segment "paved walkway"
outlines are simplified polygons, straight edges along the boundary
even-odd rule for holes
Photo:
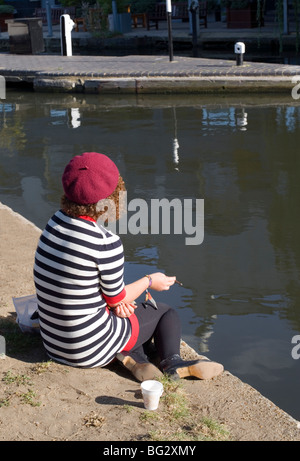
[[[101,93],[107,92],[112,93],[174,93],[223,91],[250,91],[263,92],[291,91],[295,83],[293,76],[300,76],[300,66],[248,62],[246,54],[243,66],[237,66],[233,52],[231,60],[184,57],[174,53],[174,58],[171,62],[168,56],[142,56],[138,55],[116,56],[72,56],[68,57],[57,55],[14,55],[3,53],[0,59],[0,75],[4,76],[7,82],[31,82],[35,90]],[[201,29],[201,35],[213,33],[215,37],[237,37],[241,34],[241,30],[224,30],[224,25],[213,26],[209,24],[208,29]],[[133,36],[155,34],[167,37],[167,31],[166,24],[161,23],[158,30],[134,29],[129,33],[124,35],[124,39]],[[173,40],[185,37],[190,37],[189,23],[174,23]],[[253,29],[242,30],[241,40],[246,42],[251,37],[257,37],[258,31]],[[91,37],[90,33],[72,31],[73,39]],[[262,29],[262,34],[274,35],[274,25]],[[59,36],[59,29],[55,28],[49,40],[57,40]],[[43,35],[47,38],[47,28]]]
[[[31,82],[35,90],[74,92],[105,93],[174,93],[222,91],[262,91],[266,92],[289,91],[294,87],[293,76],[300,76],[300,66],[257,63],[246,63],[242,66],[236,66],[235,61],[195,58],[177,57],[170,63],[168,56],[126,56],[122,57],[92,56],[49,56],[45,55],[33,56],[3,54],[1,58],[0,67],[0,75],[4,76],[7,82]]]

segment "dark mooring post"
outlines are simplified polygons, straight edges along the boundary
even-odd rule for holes
[[[198,26],[197,22],[198,12],[199,7],[198,2],[194,1],[193,0],[190,6],[190,10],[192,17],[192,42],[194,54],[197,53],[198,38]]]
[[[166,8],[168,27],[168,32],[169,52],[169,60],[172,61],[173,61],[173,49],[172,30],[172,9],[171,0],[166,0]]]
[[[46,4],[46,15],[47,19],[48,33],[48,37],[52,37],[53,35],[52,23],[51,12],[51,7],[49,1],[47,1]]]

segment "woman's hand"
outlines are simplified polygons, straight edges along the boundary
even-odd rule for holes
[[[113,312],[114,312],[116,316],[123,318],[129,317],[133,314],[136,307],[135,305],[125,302],[120,302],[117,306],[113,308]]]
[[[160,272],[156,272],[158,273],[153,273],[148,276],[145,276],[130,284],[125,286],[126,294],[125,298],[123,300],[124,303],[130,303],[136,300],[146,289],[150,288],[157,291],[169,290],[170,287],[175,283],[176,277],[174,276],[167,276]],[[151,285],[149,288],[149,277],[151,277]]]
[[[169,290],[170,286],[171,286],[175,283],[176,277],[174,276],[167,276],[160,272],[156,272],[158,273],[154,273],[150,274],[152,281],[150,288],[154,290],[159,291]]]

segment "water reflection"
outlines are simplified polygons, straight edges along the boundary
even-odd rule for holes
[[[300,419],[300,406],[295,393],[290,392],[290,381],[299,379],[298,362],[291,359],[291,337],[300,331],[299,294],[300,255],[299,232],[299,163],[297,150],[300,140],[300,105],[290,98],[234,98],[196,96],[174,97],[110,97],[28,94],[8,92],[6,100],[0,104],[0,200],[42,228],[58,206],[62,189],[60,179],[63,168],[73,155],[86,151],[101,151],[109,154],[118,165],[128,187],[128,200],[138,197],[148,202],[153,198],[205,199],[205,241],[199,246],[186,246],[184,235],[123,235],[128,271],[128,283],[140,275],[157,269],[176,276],[184,285],[160,296],[177,307],[182,320],[184,337],[193,347],[224,363],[225,367],[260,389]]]
[[[80,109],[75,107],[74,108],[72,107],[73,108],[63,110],[51,109],[50,110],[51,124],[54,125],[67,125],[67,126],[75,129],[79,127],[80,127],[81,123],[80,118]]]

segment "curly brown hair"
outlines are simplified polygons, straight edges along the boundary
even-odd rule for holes
[[[74,202],[68,199],[65,194],[61,198],[61,208],[68,216],[75,217],[84,216],[88,216],[96,220],[100,218],[103,214],[107,212],[109,207],[106,204],[108,200],[112,200],[115,205],[115,219],[118,220],[122,211],[120,202],[119,197],[120,199],[119,193],[126,191],[125,183],[122,177],[119,174],[119,178],[117,186],[113,193],[108,197],[98,202],[93,204],[81,205]]]

